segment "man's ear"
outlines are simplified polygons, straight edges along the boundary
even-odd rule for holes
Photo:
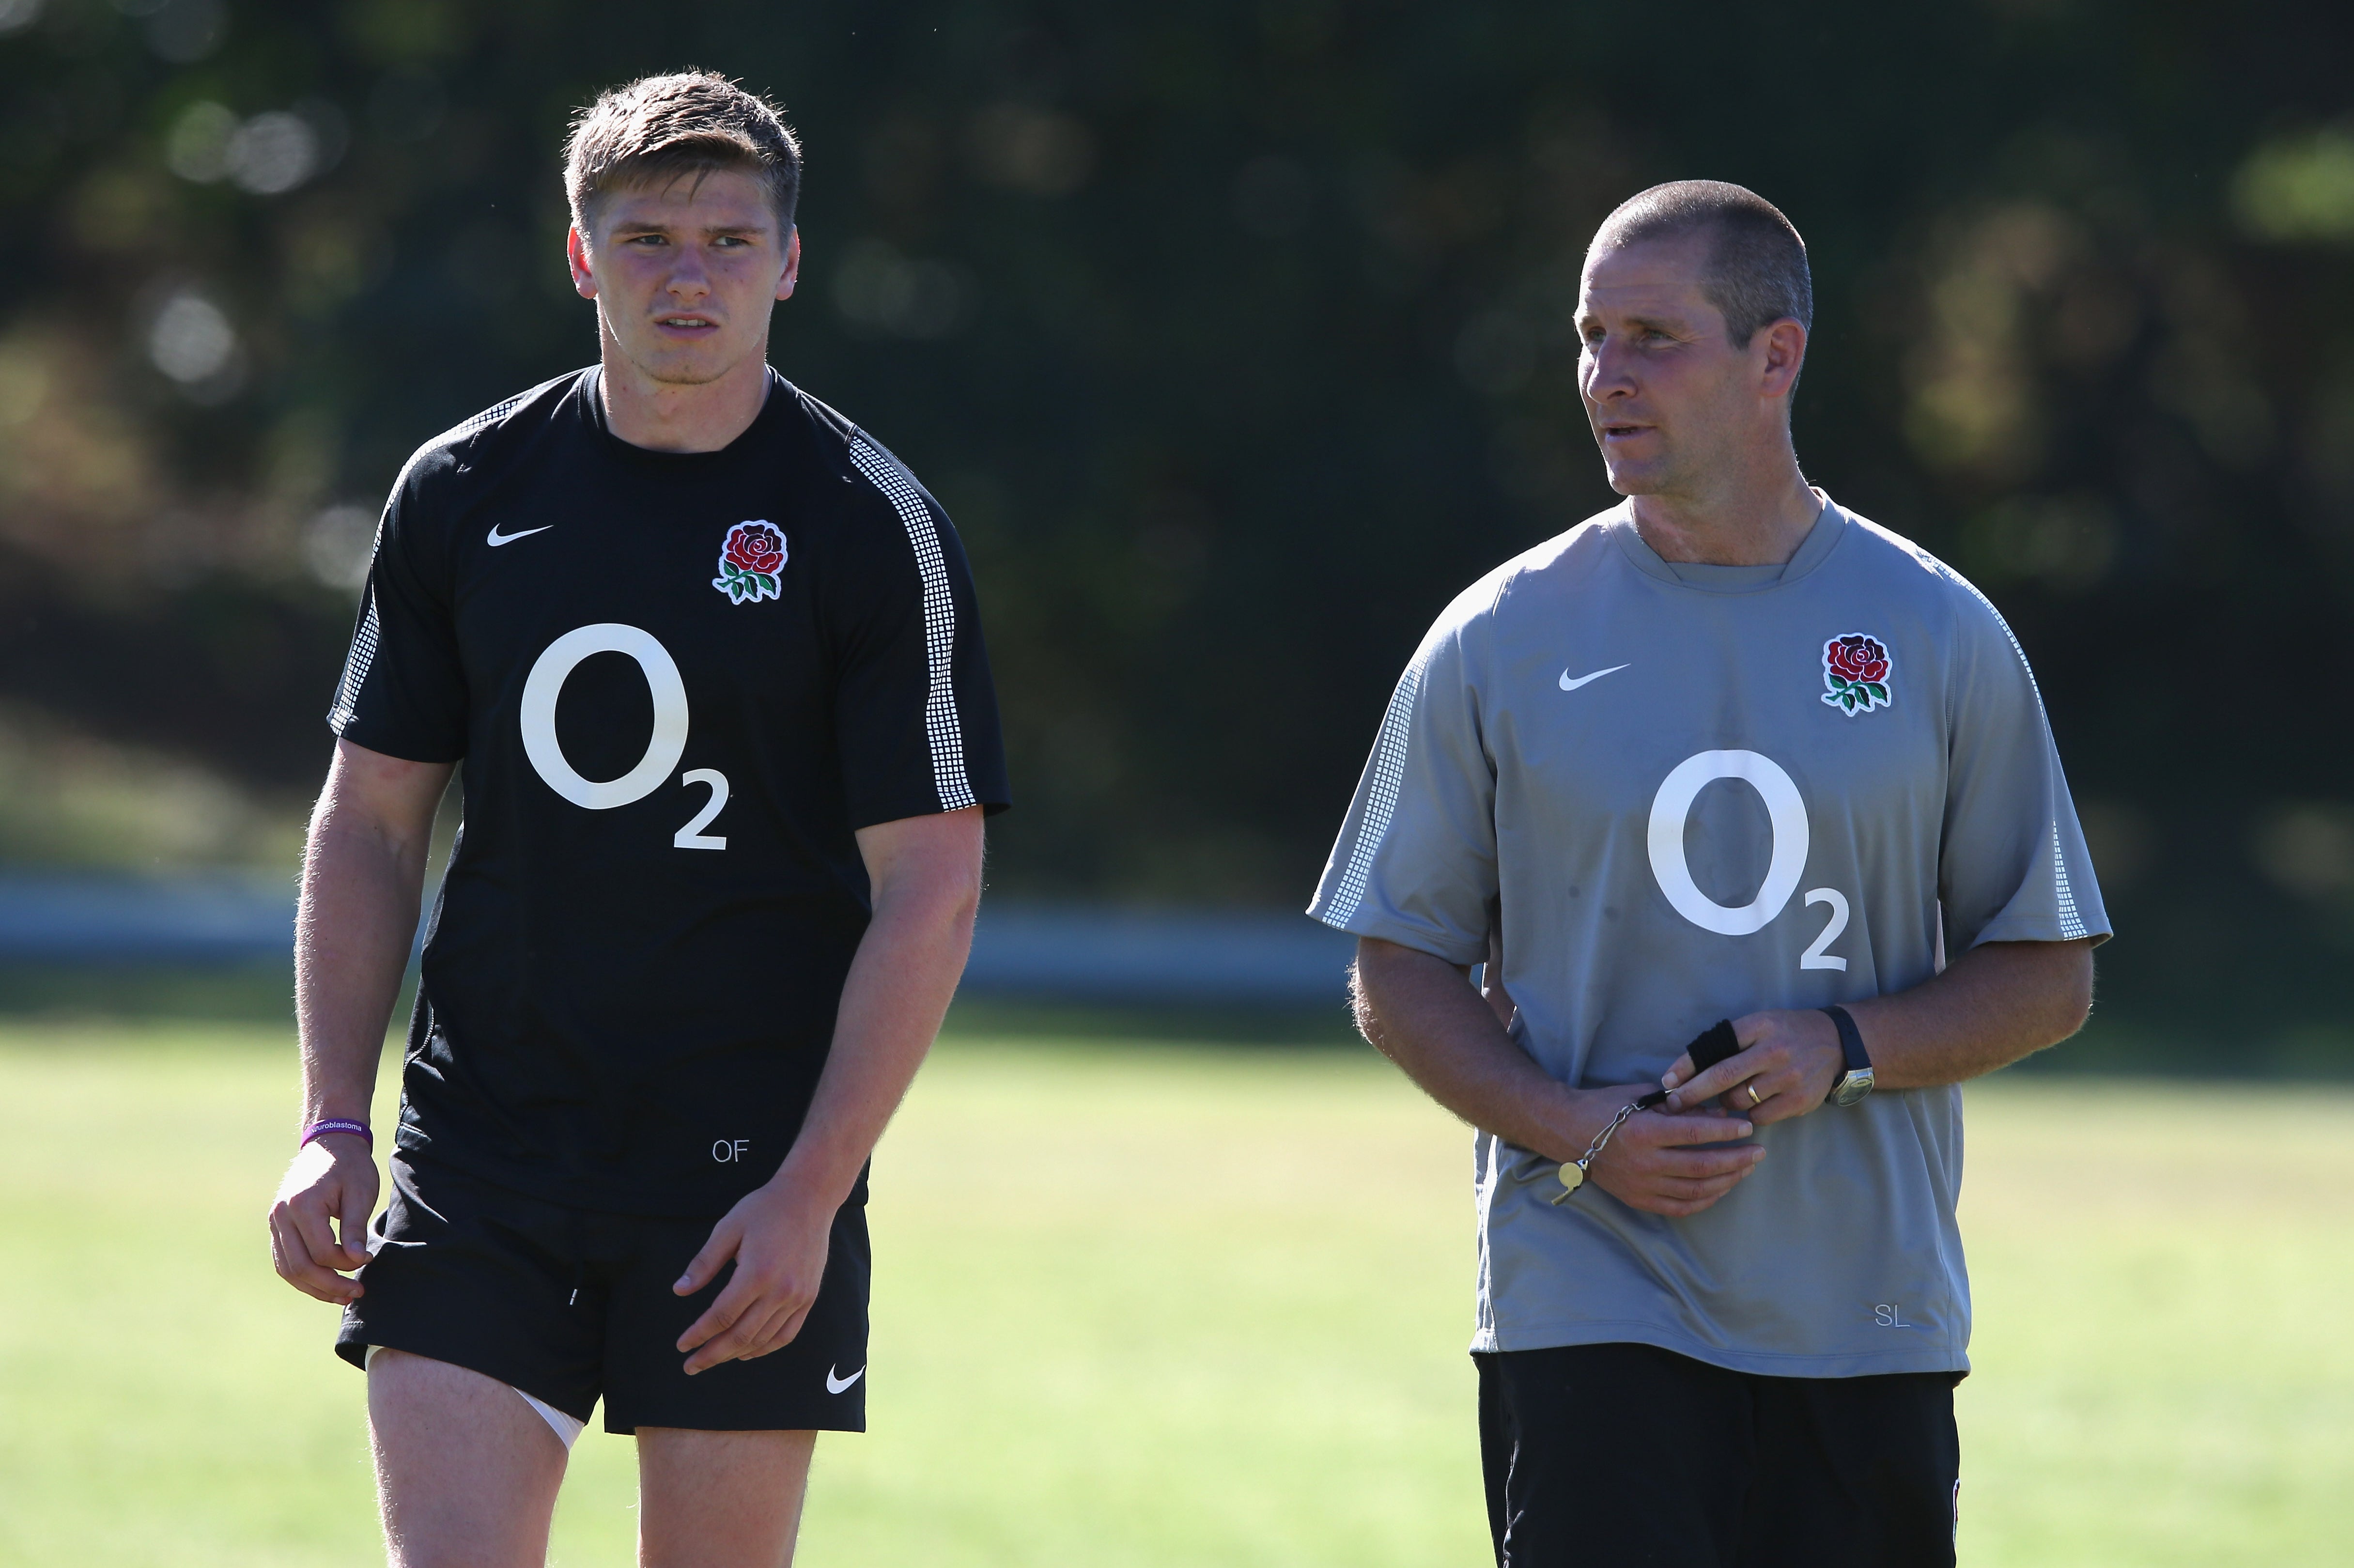
[[[774,297],[780,302],[790,298],[796,289],[801,253],[800,234],[797,226],[790,230],[786,249],[784,269]]]
[[[595,299],[598,290],[587,241],[576,225],[567,229],[567,260],[576,291],[585,299]]]
[[[1759,392],[1768,397],[1787,397],[1796,387],[1803,364],[1808,336],[1807,328],[1794,319],[1785,317],[1758,331],[1762,343],[1753,339],[1752,348],[1758,359],[1760,376]]]

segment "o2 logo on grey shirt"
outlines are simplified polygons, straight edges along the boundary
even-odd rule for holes
[[[1788,772],[1771,759],[1755,751],[1734,749],[1698,752],[1670,771],[1655,796],[1648,828],[1649,858],[1656,882],[1673,908],[1691,924],[1719,935],[1747,936],[1761,930],[1783,912],[1801,880],[1811,842],[1807,807]],[[1754,900],[1737,908],[1719,904],[1702,892],[1691,875],[1684,848],[1686,824],[1692,804],[1703,787],[1719,779],[1740,779],[1756,790],[1766,807],[1773,834],[1768,869]],[[1808,890],[1804,903],[1829,905],[1830,918],[1799,959],[1798,969],[1846,970],[1849,960],[1825,951],[1848,926],[1850,912],[1847,897],[1836,888]]]

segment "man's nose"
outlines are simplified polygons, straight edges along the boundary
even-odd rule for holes
[[[707,271],[703,265],[703,258],[694,247],[682,247],[666,281],[666,289],[673,294],[687,297],[699,297],[708,293],[710,289]]]
[[[1617,346],[1612,339],[1606,337],[1598,343],[1589,343],[1583,351],[1580,381],[1585,397],[1598,402],[1613,396],[1631,396],[1636,389],[1631,371],[1631,356]]]

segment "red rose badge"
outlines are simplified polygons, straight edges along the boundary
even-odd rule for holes
[[[726,594],[734,604],[766,598],[781,598],[780,574],[787,558],[787,543],[781,532],[765,520],[742,521],[728,531],[719,562],[719,574],[712,585]]]
[[[1877,639],[1859,632],[1838,636],[1826,642],[1822,657],[1827,691],[1821,700],[1850,716],[1893,704],[1890,679],[1893,660],[1884,645]]]

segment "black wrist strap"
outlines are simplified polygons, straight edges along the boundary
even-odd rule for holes
[[[1869,1071],[1872,1066],[1858,1027],[1850,1013],[1842,1006],[1833,1005],[1819,1010],[1830,1018],[1837,1028],[1848,1073]]]

